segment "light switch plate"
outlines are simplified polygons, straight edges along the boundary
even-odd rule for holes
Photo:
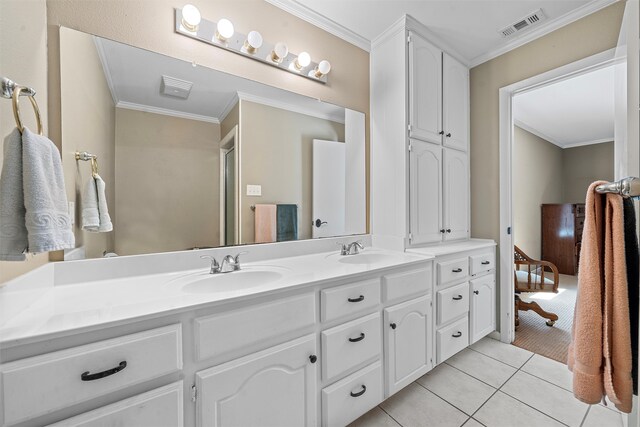
[[[248,196],[261,196],[261,185],[247,185],[247,189],[246,194]]]

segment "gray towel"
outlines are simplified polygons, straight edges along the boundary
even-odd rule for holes
[[[28,246],[27,229],[25,223],[25,209],[23,195],[22,141],[20,131],[16,128],[5,138],[3,148],[3,164],[0,176],[0,260],[9,261],[22,261],[26,259],[25,253]]]
[[[297,205],[293,204],[277,204],[277,242],[296,240],[298,239],[298,226]]]
[[[61,159],[58,149],[47,137],[35,134],[25,127],[22,136],[22,152],[23,186],[25,217],[28,239],[28,251],[34,253],[75,248],[75,240],[68,211],[68,204],[65,189]]]
[[[113,227],[108,211],[106,199],[105,183],[100,176],[96,174],[96,176],[89,179],[83,193],[82,202],[82,229],[91,232],[107,232],[112,231]]]

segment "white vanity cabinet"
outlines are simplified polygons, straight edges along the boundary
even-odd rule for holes
[[[470,328],[471,345],[496,329],[496,287],[495,272],[470,281],[471,287]]]

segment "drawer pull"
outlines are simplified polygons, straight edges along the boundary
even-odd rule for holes
[[[366,391],[366,386],[364,385],[362,385],[362,390],[356,393],[352,392],[350,392],[350,395],[353,397],[359,397],[363,395]]]
[[[349,338],[348,340],[351,342],[357,342],[362,341],[365,337],[365,333],[361,333],[359,337],[355,338]]]
[[[81,381],[91,381],[107,377],[117,373],[125,369],[127,365],[127,361],[121,361],[118,366],[104,371],[93,374],[91,374],[87,371],[81,374]]]
[[[453,300],[462,300],[463,296],[462,298],[462,295],[458,295],[455,297],[453,297]]]
[[[364,295],[360,295],[358,298],[348,298],[348,302],[355,303],[363,301],[365,299]]]
[[[391,322],[390,327],[395,330],[397,326],[396,323],[392,323]]]
[[[490,261],[484,261],[480,263],[483,265],[489,265],[490,263]]]
[[[473,293],[477,295],[479,295],[479,290],[474,290]]]
[[[311,355],[310,354],[309,359],[312,364],[317,362],[317,356],[315,355]]]
[[[447,233],[451,233],[453,231],[451,229],[447,229],[446,231]]]
[[[458,332],[452,335],[452,337],[457,338],[461,337],[462,336],[462,332],[458,331]]]
[[[460,268],[456,268],[458,269],[453,269],[452,272],[454,273],[458,273],[462,272],[462,269]]]

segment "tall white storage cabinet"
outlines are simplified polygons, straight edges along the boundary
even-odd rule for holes
[[[398,250],[429,244],[469,238],[469,73],[467,68],[451,56],[429,41],[424,28],[410,17],[406,17],[374,41],[371,52],[372,142],[372,230],[376,245]]]

